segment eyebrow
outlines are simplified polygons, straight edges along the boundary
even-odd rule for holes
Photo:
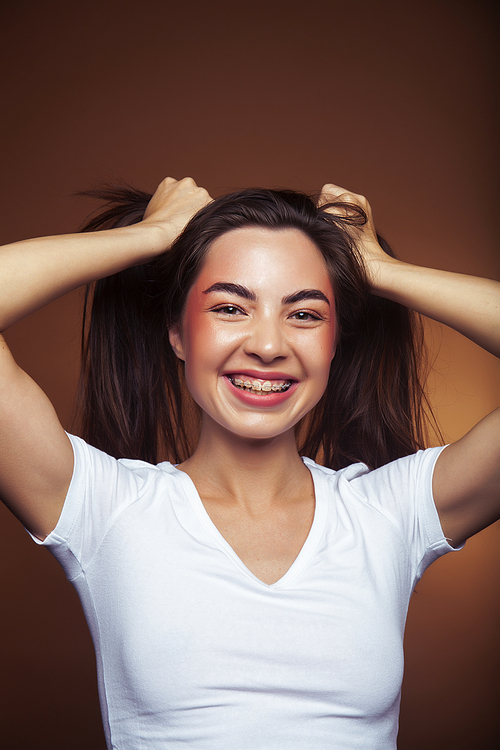
[[[214,292],[223,292],[239,296],[250,301],[256,301],[257,297],[255,293],[247,288],[241,285],[229,282],[217,282],[212,285],[202,293],[207,294]],[[283,305],[294,304],[301,301],[308,300],[319,300],[331,305],[325,294],[319,290],[315,289],[303,289],[283,297],[281,301]]]
[[[229,282],[217,282],[212,285],[203,292],[203,294],[208,294],[212,292],[222,292],[236,295],[251,301],[256,301],[257,298],[254,292],[241,285]]]
[[[324,293],[319,290],[315,289],[304,289],[282,298],[282,304],[286,305],[289,304],[293,304],[305,300],[318,300],[323,301],[329,305],[331,304],[328,299]]]

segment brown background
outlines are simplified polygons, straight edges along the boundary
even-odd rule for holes
[[[215,195],[232,187],[252,185],[283,186],[316,192],[325,181],[338,182],[370,197],[379,226],[405,260],[499,278],[497,154],[494,99],[495,37],[498,27],[493,3],[477,1],[351,1],[183,2],[12,1],[0,14],[2,70],[1,121],[3,241],[76,229],[91,207],[72,193],[117,177],[151,190],[164,175],[191,175]],[[426,574],[413,599],[407,630],[407,657],[399,749],[492,748],[498,736],[499,638],[499,525],[473,538],[462,552],[438,561]],[[57,750],[102,748],[92,649],[77,599],[53,558],[32,543],[19,524],[2,508],[1,579],[1,746]],[[500,401],[499,363],[460,336],[433,323],[428,337],[436,359],[431,389],[447,440],[456,439]],[[67,426],[78,365],[78,324],[81,296],[77,291],[11,329],[7,337],[18,359],[48,393]]]

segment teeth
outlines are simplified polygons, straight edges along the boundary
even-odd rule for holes
[[[236,386],[257,393],[262,392],[266,393],[271,392],[280,392],[288,390],[291,384],[290,382],[285,382],[281,384],[271,383],[271,381],[267,380],[261,383],[259,380],[244,380],[238,377],[229,377],[229,380]]]

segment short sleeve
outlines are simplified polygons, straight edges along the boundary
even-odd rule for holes
[[[156,467],[145,462],[122,459],[117,459],[89,445],[82,439],[69,434],[74,454],[74,466],[72,478],[59,520],[54,530],[41,542],[35,539],[37,543],[47,547],[61,563],[70,579],[76,576],[88,564],[116,519],[130,504],[138,500],[157,471]]]
[[[410,556],[417,581],[429,565],[440,556],[454,549],[444,536],[432,492],[432,478],[436,462],[444,447],[439,447],[420,451],[387,464],[373,471],[362,472],[351,480],[351,489],[362,495],[369,504],[377,508],[400,533]]]

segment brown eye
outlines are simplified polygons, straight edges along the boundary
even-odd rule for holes
[[[299,321],[303,322],[307,322],[311,321],[320,320],[319,316],[307,311],[299,311],[294,313],[292,317]]]
[[[225,306],[221,306],[214,309],[215,312],[219,312],[230,316],[234,316],[242,311],[237,307],[232,305],[223,305]]]

